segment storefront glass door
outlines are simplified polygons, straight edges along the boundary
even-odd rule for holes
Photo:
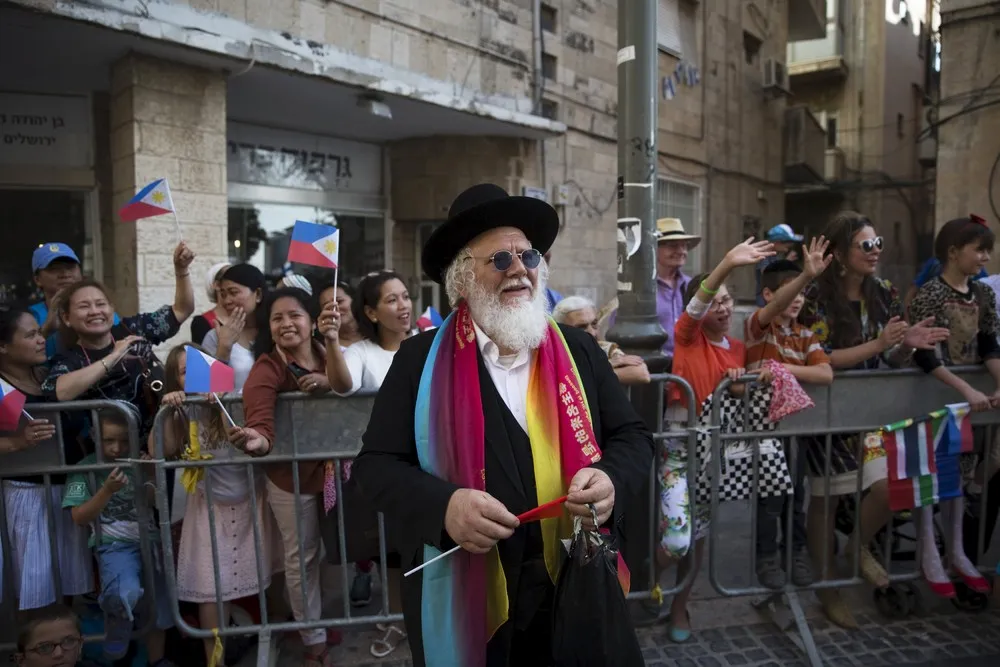
[[[330,209],[304,205],[231,202],[229,210],[229,249],[230,261],[251,263],[259,268],[274,281],[282,275],[282,268],[286,261],[292,229],[296,220],[335,225],[341,229],[339,279],[355,281],[369,272],[386,268],[384,220],[379,217],[367,217],[336,214]],[[296,266],[295,270],[304,274],[315,273],[309,267]]]
[[[41,295],[35,286],[31,266],[32,253],[42,243],[60,242],[68,244],[85,263],[84,269],[89,275],[94,267],[86,266],[86,234],[87,193],[81,191],[0,189],[0,226],[4,242],[0,246],[0,306],[16,302],[29,303],[40,299]]]

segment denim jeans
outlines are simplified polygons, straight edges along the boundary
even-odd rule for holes
[[[152,550],[155,589],[152,596],[145,596],[144,583],[144,574],[139,543],[122,541],[101,545],[96,549],[101,581],[100,606],[105,613],[135,621],[137,614],[143,622],[143,615],[150,609],[150,605],[155,605],[155,628],[160,629],[172,628],[174,623],[164,575],[161,550],[156,546]],[[142,601],[142,608],[137,610]]]

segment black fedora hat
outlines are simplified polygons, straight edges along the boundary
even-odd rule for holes
[[[539,199],[521,196],[511,196],[502,188],[493,184],[485,183],[470,187],[457,196],[450,208],[447,221],[433,232],[422,250],[422,270],[435,282],[442,283],[445,271],[461,250],[476,237],[489,230],[500,227],[513,227],[521,230],[533,247],[544,254],[549,250],[559,231],[558,214],[552,206]]]

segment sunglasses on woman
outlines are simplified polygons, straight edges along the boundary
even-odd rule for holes
[[[877,250],[881,251],[884,247],[884,239],[880,235],[872,239],[866,239],[857,243],[858,247],[866,254]]]

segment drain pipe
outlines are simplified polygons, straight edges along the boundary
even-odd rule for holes
[[[532,0],[532,33],[533,47],[532,98],[533,108],[532,113],[538,117],[542,112],[542,97],[544,89],[544,80],[542,72],[543,40],[541,21],[541,0]],[[538,171],[542,188],[548,191],[548,187],[546,175],[546,160],[545,139],[537,139]]]

